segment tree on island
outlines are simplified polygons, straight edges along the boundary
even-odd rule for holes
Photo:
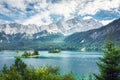
[[[104,56],[100,58],[100,60],[97,64],[100,70],[99,69],[100,73],[97,75],[95,75],[96,80],[120,80],[120,49],[116,49],[112,41],[109,41],[106,45],[106,50],[104,52]]]
[[[35,49],[32,55],[39,55],[39,52],[36,50]]]
[[[29,52],[25,51],[22,55],[23,56],[27,56],[25,57],[30,56],[33,55]]]
[[[22,55],[22,56],[26,57],[30,56],[39,55],[39,52],[36,50],[35,49],[33,53],[25,51]]]

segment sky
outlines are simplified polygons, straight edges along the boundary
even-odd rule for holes
[[[61,20],[64,21],[71,19],[75,17],[81,19],[90,19],[92,18],[98,21],[99,21],[105,25],[106,24],[107,24],[115,19],[120,18],[120,0],[0,0],[0,23],[14,23],[14,22],[23,24],[27,25],[28,24],[35,24],[40,26],[41,25],[47,25],[53,23],[55,23]]]

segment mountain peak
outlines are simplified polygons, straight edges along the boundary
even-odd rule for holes
[[[15,33],[13,34],[19,33],[34,34],[40,32],[44,30],[46,30],[51,33],[55,33],[59,32],[65,35],[67,35],[77,32],[86,31],[91,29],[98,28],[102,26],[103,25],[99,23],[99,22],[92,19],[84,20],[79,20],[79,19],[75,17],[76,18],[69,19],[71,20],[64,21],[60,21],[57,23],[53,23],[48,25],[38,26],[34,24],[24,25],[16,23],[12,23],[1,25],[0,24],[1,28],[0,26],[0,31],[3,31],[7,34],[11,34]]]
[[[58,27],[62,32],[63,33],[66,35],[69,35],[73,33],[78,32],[86,31],[92,29],[98,28],[104,25],[101,24],[101,23],[93,19],[81,20],[78,19],[78,18],[75,18],[65,21],[58,22],[57,25]]]

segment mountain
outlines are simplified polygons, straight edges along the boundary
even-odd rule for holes
[[[60,21],[56,23],[54,23],[47,25],[37,26],[32,24],[28,25],[24,25],[16,23],[2,24],[0,26],[0,49],[34,49],[32,48],[45,50],[48,49],[50,47],[54,48],[69,49],[68,43],[64,42],[64,40],[66,36],[67,35],[74,34],[72,33],[78,32],[90,30],[94,28],[98,28],[102,26],[102,24],[97,21],[93,20],[94,19],[80,20],[76,18],[74,18],[66,21]]]
[[[55,26],[51,24],[50,25],[38,26],[33,24],[25,25],[20,24],[16,23],[10,23],[8,24],[1,24],[0,27],[0,32],[5,32],[6,34],[10,34],[10,35],[18,33],[23,33],[30,34],[34,34],[40,32],[44,30],[51,30],[52,33],[52,31],[56,32],[54,31],[58,32],[59,32],[59,31],[56,26]]]
[[[0,39],[3,43],[3,41],[10,42],[19,41],[27,39],[35,39],[44,37],[46,35],[51,34],[55,34],[56,36],[56,33],[65,35],[69,35],[76,32],[86,31],[94,28],[98,28],[102,26],[102,24],[97,21],[93,20],[95,19],[80,20],[76,18],[71,19],[66,21],[59,21],[58,23],[54,23],[47,25],[38,26],[33,24],[25,25],[20,24],[16,23],[2,24],[0,26],[0,32],[1,36]]]
[[[78,32],[73,34],[66,37],[64,41],[66,42],[69,47],[73,48],[77,47],[75,48],[81,49],[86,48],[88,50],[97,50],[103,47],[104,44],[107,40],[112,39],[115,41],[116,45],[120,46],[120,35],[119,37],[120,33],[120,17],[119,19],[115,20],[109,24],[100,28],[87,31],[83,32]]]
[[[25,40],[30,39],[31,36],[27,34],[23,33],[9,34],[4,33],[6,32],[0,32],[0,40],[2,44],[2,42],[6,43],[10,43],[14,42],[12,43],[21,41]]]
[[[102,26],[103,26],[101,23],[93,19],[80,20],[76,18],[71,19],[66,21],[60,21],[57,23],[56,24],[63,34],[68,35],[72,34],[76,32],[88,31],[89,30],[101,27]]]
[[[2,31],[6,33],[7,34],[12,35],[10,34],[23,33],[32,34],[40,31],[40,28],[38,26],[34,25],[24,25],[16,23],[11,23],[7,24],[1,24],[0,27],[0,32],[2,32]]]
[[[33,24],[25,25],[20,24],[16,23],[2,24],[0,26],[0,32],[5,32],[6,34],[10,34],[10,35],[18,33],[22,33],[31,34],[31,35],[42,31],[45,30],[46,30],[51,33],[61,33],[66,35],[71,34],[75,32],[87,31],[88,30],[101,27],[103,25],[97,21],[93,20],[94,19],[84,20],[80,20],[76,18],[71,19],[66,21],[60,21],[56,23],[54,23],[47,25],[38,26]]]

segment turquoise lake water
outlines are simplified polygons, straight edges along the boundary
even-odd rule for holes
[[[36,67],[36,68],[40,66],[50,65],[55,66],[59,66],[61,70],[62,73],[67,73],[65,72],[72,71],[75,75],[79,75],[83,74],[86,75],[92,73],[96,73],[98,72],[98,68],[96,64],[96,61],[97,63],[99,57],[102,57],[103,54],[100,52],[83,52],[67,51],[63,51],[59,54],[55,54],[49,53],[46,51],[39,51],[40,55],[40,58],[23,58],[22,60],[28,65],[30,65]],[[19,53],[16,53],[16,51],[8,50],[4,50],[6,51],[1,51],[0,54],[0,68],[1,70],[4,65],[4,64],[8,64],[6,65],[9,66],[14,63],[15,58],[13,57],[21,55],[25,52],[23,51],[19,51]]]

